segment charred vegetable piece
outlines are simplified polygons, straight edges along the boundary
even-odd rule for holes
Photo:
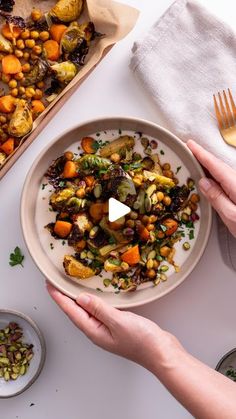
[[[50,16],[57,19],[58,20],[64,22],[71,22],[77,20],[81,13],[83,5],[83,0],[59,0],[55,6],[53,7],[49,13]]]
[[[94,170],[108,169],[107,168],[112,165],[111,164],[110,160],[106,159],[96,155],[91,154],[87,154],[77,160],[79,167],[80,170],[86,173],[86,172],[89,173]]]
[[[152,158],[150,157],[146,157],[142,159],[142,164],[143,168],[150,171],[151,170],[154,168],[154,162]]]
[[[19,101],[10,121],[10,122],[8,130],[9,135],[16,137],[22,137],[29,133],[32,129],[33,125],[33,121],[32,114],[26,102],[22,100],[23,101]]]
[[[7,15],[5,16],[6,22],[10,25],[12,25],[21,29],[24,29],[26,27],[26,23],[24,19],[20,16]]]
[[[53,180],[56,179],[61,176],[66,162],[66,159],[64,155],[58,158],[54,161],[53,162],[48,169],[45,175],[48,178]]]
[[[91,277],[95,275],[95,271],[89,267],[82,264],[82,263],[72,256],[68,255],[67,254],[64,258],[64,263],[63,263],[66,274],[70,276],[79,278],[80,279],[86,279]]]
[[[66,206],[67,210],[72,213],[75,214],[79,212],[87,207],[88,207],[90,202],[86,199],[76,198],[77,197],[72,197],[67,201]]]
[[[59,210],[65,206],[66,202],[71,198],[73,197],[75,193],[74,189],[70,188],[66,188],[52,194],[50,198],[50,204],[54,210]]]
[[[12,51],[13,51],[11,42],[9,41],[0,34],[0,50],[1,52],[12,53]]]
[[[112,154],[121,152],[122,150],[127,149],[131,149],[134,147],[135,143],[134,138],[126,135],[127,136],[121,136],[115,140],[111,142],[102,148],[101,147],[100,154],[103,157],[110,157]]]
[[[35,65],[31,68],[30,72],[26,74],[24,79],[23,84],[25,86],[29,86],[39,82],[43,80],[45,77],[49,69],[49,65],[48,64],[45,60],[39,59]]]
[[[178,227],[178,222],[176,220],[169,218],[168,218],[163,221],[162,220],[162,225],[166,228],[165,233],[166,236],[170,236],[175,233]]]
[[[145,179],[149,180],[153,182],[154,181],[159,185],[165,188],[173,188],[175,185],[174,181],[171,179],[167,177],[160,175],[157,174],[157,173],[146,171],[148,170],[144,170],[143,174]]]
[[[74,51],[79,43],[81,43],[84,37],[84,33],[81,29],[82,24],[81,26],[76,22],[72,22],[65,32],[64,33],[61,40],[61,47],[64,51],[69,53]]]
[[[185,185],[181,186],[176,186],[171,190],[169,195],[170,195],[172,202],[171,200],[171,204],[169,208],[171,212],[177,212],[182,208],[184,207],[188,199],[190,192],[189,188]]]
[[[11,13],[13,10],[14,4],[15,6],[15,1],[13,0],[0,0],[0,10],[8,13]]]
[[[67,84],[68,83],[74,78],[77,73],[77,67],[70,61],[63,61],[65,62],[57,63],[51,66],[51,70],[55,73],[55,77],[57,78],[59,82]]]
[[[83,137],[81,141],[81,146],[84,152],[88,154],[93,154],[97,151],[99,146],[97,141],[91,137]]]

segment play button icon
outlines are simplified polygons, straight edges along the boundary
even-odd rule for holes
[[[109,215],[108,216],[110,222],[113,222],[126,215],[131,212],[131,210],[128,206],[113,198],[110,198],[108,202]]]

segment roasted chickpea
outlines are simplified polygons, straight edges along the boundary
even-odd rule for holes
[[[42,13],[40,9],[36,9],[34,8],[31,13],[31,17],[34,22],[35,22],[39,21],[42,17]]]
[[[156,277],[156,273],[154,269],[148,269],[147,272],[147,277],[150,279],[154,279]]]
[[[36,89],[35,92],[34,99],[40,100],[41,98],[42,100],[43,94],[43,93],[40,89]]]
[[[33,53],[37,55],[40,55],[42,52],[42,47],[39,45],[35,45],[33,48]]]
[[[25,94],[25,87],[21,86],[19,88],[19,94],[21,95]]]
[[[69,151],[67,151],[64,153],[64,157],[67,158],[65,159],[70,161],[73,160],[74,156],[73,152]]]
[[[138,217],[138,213],[134,211],[131,211],[129,215],[132,220],[136,220]]]
[[[16,80],[21,81],[24,77],[24,76],[23,72],[20,72],[16,74],[15,77]]]
[[[23,57],[25,61],[28,61],[30,57],[30,56],[29,52],[24,52]]]
[[[198,203],[200,200],[200,198],[198,194],[194,193],[193,193],[190,198],[190,201],[193,203]]]
[[[10,91],[11,95],[11,96],[16,97],[18,96],[18,88],[15,88]]]
[[[165,235],[163,231],[159,231],[157,234],[157,236],[160,240],[161,239],[165,237]]]
[[[174,175],[172,171],[170,170],[163,170],[163,176],[167,177],[172,179]]]
[[[29,37],[30,39],[30,31],[27,29],[25,29],[21,34],[21,38],[24,40],[28,39]]]
[[[158,219],[156,215],[151,215],[149,218],[150,223],[155,223],[157,220]]]
[[[156,269],[157,270],[160,264],[160,262],[156,260],[153,260],[153,269]]]
[[[12,89],[17,87],[17,81],[13,79],[11,80],[10,80],[8,84],[9,88],[11,88]]]
[[[162,257],[166,257],[170,254],[171,250],[172,249],[167,246],[164,246],[160,248],[160,254]]]
[[[145,215],[142,217],[142,221],[144,224],[148,224],[149,222],[149,216]]]
[[[158,201],[161,202],[162,201],[164,197],[164,193],[160,191],[156,193]]]
[[[32,39],[37,40],[39,37],[39,32],[35,30],[33,31],[31,31],[30,36]]]
[[[170,164],[168,163],[166,163],[162,166],[163,170],[170,170],[171,168]]]
[[[26,90],[25,94],[27,98],[32,98],[35,94],[35,89],[31,87],[27,87]]]
[[[82,188],[78,189],[76,192],[76,196],[79,198],[84,198],[86,194],[85,190]]]
[[[42,31],[39,35],[40,40],[44,41],[43,42],[48,40],[50,36],[48,31]]]
[[[17,48],[14,52],[15,56],[18,58],[22,58],[24,54],[22,50],[18,49]]]
[[[168,196],[164,196],[163,201],[164,205],[169,206],[171,203],[171,198]]]
[[[23,39],[19,39],[16,41],[16,45],[19,50],[23,50],[25,47],[25,43]]]
[[[22,72],[25,73],[29,72],[31,68],[30,64],[29,63],[25,63],[22,67]]]
[[[118,163],[120,160],[120,155],[117,153],[113,153],[110,158],[113,162]]]
[[[155,228],[154,224],[148,224],[146,228],[147,228],[148,231],[153,231]]]
[[[130,219],[126,221],[126,226],[132,228],[136,227],[135,226],[135,224],[134,220]]]
[[[82,239],[76,243],[76,250],[77,252],[81,252],[86,246],[86,241]]]
[[[2,80],[3,82],[8,84],[10,82],[11,78],[12,77],[8,74],[4,74],[3,72],[2,76]]]
[[[42,80],[41,82],[38,82],[37,85],[38,88],[41,89],[45,86],[45,84]]]
[[[26,47],[31,49],[34,48],[35,44],[35,40],[33,39],[26,39],[25,43]]]
[[[0,115],[0,122],[1,124],[5,124],[7,122],[7,118],[3,115]]]

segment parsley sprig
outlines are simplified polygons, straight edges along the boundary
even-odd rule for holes
[[[10,254],[10,256],[9,265],[13,267],[13,266],[20,265],[23,267],[23,263],[22,263],[24,259],[24,255],[22,254],[21,249],[17,246],[14,250],[14,252]]]

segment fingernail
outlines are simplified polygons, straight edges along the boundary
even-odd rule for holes
[[[200,178],[199,185],[200,187],[203,192],[207,192],[212,186],[212,184],[210,180],[211,179],[206,178],[202,178],[201,180]]]
[[[80,304],[84,306],[89,304],[90,300],[91,300],[89,295],[85,294],[82,294],[78,296],[77,301]]]

